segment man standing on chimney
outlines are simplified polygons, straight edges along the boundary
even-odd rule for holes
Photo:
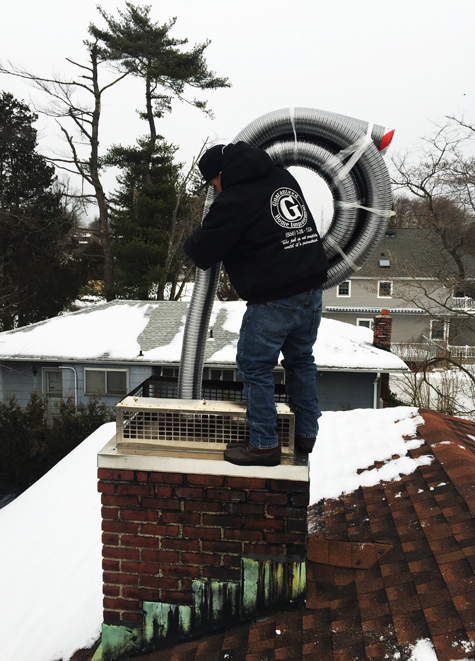
[[[281,455],[276,428],[273,372],[282,351],[286,388],[296,419],[296,448],[307,455],[312,451],[318,431],[319,408],[316,387],[316,368],[313,352],[322,311],[322,286],[326,279],[328,264],[315,223],[296,179],[285,169],[275,165],[266,152],[242,142],[211,147],[200,159],[199,168],[205,180],[218,194],[202,223],[184,243],[184,251],[203,271],[222,260],[232,284],[241,298],[247,301],[247,308],[243,318],[237,349],[238,376],[242,379],[247,402],[247,417],[249,425],[249,443],[245,446],[229,446],[223,457],[232,464],[274,466],[279,464]]]

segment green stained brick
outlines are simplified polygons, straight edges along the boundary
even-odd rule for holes
[[[125,654],[137,652],[141,650],[143,637],[141,628],[131,628],[123,626],[119,626],[103,624],[102,629],[102,661],[112,661]]]

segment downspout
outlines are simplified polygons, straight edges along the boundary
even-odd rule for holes
[[[77,411],[78,402],[78,398],[77,377],[77,372],[75,368],[68,366],[60,366],[59,369],[69,369],[73,371],[74,373],[74,383],[75,381],[74,390],[74,396],[75,410]]]
[[[378,372],[376,377],[374,381],[373,382],[373,408],[378,410],[379,406],[378,388],[380,381],[380,373]]]

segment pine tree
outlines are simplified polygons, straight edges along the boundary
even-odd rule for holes
[[[55,316],[75,297],[86,278],[84,263],[74,255],[75,247],[72,234],[73,220],[65,211],[61,193],[56,183],[54,169],[37,151],[37,132],[33,125],[37,118],[27,105],[15,99],[11,94],[4,92],[0,94],[0,330],[6,330]]]
[[[145,90],[145,107],[139,116],[147,122],[148,133],[131,148],[116,146],[110,152],[105,162],[121,167],[124,173],[120,178],[121,188],[118,195],[119,212],[114,215],[115,247],[116,293],[121,296],[135,295],[141,298],[163,298],[166,282],[176,282],[178,276],[176,223],[178,215],[189,217],[194,203],[185,192],[189,177],[183,177],[178,166],[173,164],[174,147],[166,143],[157,131],[156,120],[171,112],[173,99],[184,101],[209,114],[206,102],[198,99],[188,100],[185,95],[188,89],[211,90],[230,86],[228,80],[217,76],[209,69],[204,56],[208,41],[184,51],[188,39],[177,39],[169,35],[177,19],[159,25],[150,19],[151,6],[137,7],[126,1],[126,11],[119,12],[119,21],[99,7],[99,11],[108,28],[104,30],[91,24],[88,31],[101,46],[101,56],[113,64],[121,74],[127,73],[142,79]]]

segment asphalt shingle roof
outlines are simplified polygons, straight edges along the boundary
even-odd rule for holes
[[[305,606],[169,648],[133,657],[144,661],[263,661],[283,660],[354,661],[411,660],[414,646],[422,639],[432,643],[438,661],[475,660],[475,452],[475,423],[428,411],[421,411],[425,424],[418,430],[425,443],[407,454],[415,458],[427,453],[434,457],[433,462],[398,480],[360,488],[339,498],[321,501],[309,509],[308,592]],[[76,653],[87,655],[73,657],[74,661],[89,661],[93,650]]]
[[[436,277],[442,271],[445,277],[450,273],[455,273],[455,262],[443,245],[439,235],[429,229],[421,228],[398,228],[389,230],[374,252],[355,275],[359,277],[383,278],[412,277]],[[466,278],[475,278],[475,257],[458,250],[466,270]],[[380,267],[379,260],[389,260],[390,267]]]

